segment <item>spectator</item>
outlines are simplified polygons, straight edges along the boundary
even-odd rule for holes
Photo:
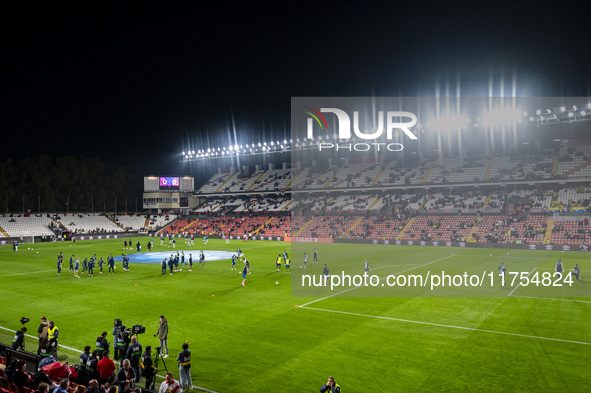
[[[95,379],[94,379],[89,382],[89,386],[87,390],[86,389],[86,393],[106,393],[104,387],[99,385],[98,381]]]
[[[60,381],[60,385],[52,392],[55,393],[69,393],[67,392],[70,382],[68,378],[62,378]]]
[[[114,377],[114,372],[116,368],[113,360],[109,359],[109,351],[103,351],[103,358],[98,362],[97,369],[99,373],[99,380],[103,383],[107,382],[110,378]]]
[[[85,393],[86,391],[86,387],[83,385],[77,385],[75,389],[75,392],[73,393]]]
[[[49,385],[46,383],[40,383],[37,388],[38,392],[41,393],[48,393],[49,391]]]
[[[129,359],[125,359],[122,364],[122,366],[117,375],[116,382],[119,387],[119,392],[124,392],[126,388],[132,389],[134,386],[134,381],[136,378],[134,369],[130,367],[130,363]]]

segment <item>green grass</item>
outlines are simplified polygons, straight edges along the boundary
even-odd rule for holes
[[[197,245],[194,250],[234,250],[241,245],[253,269],[245,288],[240,287],[242,277],[230,270],[230,261],[211,262],[171,276],[161,276],[158,264],[131,264],[131,272],[123,273],[119,262],[116,275],[75,278],[66,270],[70,254],[82,256],[120,254],[122,241],[106,240],[100,241],[79,241],[74,248],[66,244],[35,244],[30,252],[24,244],[16,254],[10,245],[0,247],[0,294],[3,299],[0,326],[17,330],[21,316],[30,317],[29,333],[36,331],[39,316],[46,315],[60,328],[60,344],[79,349],[91,344],[103,330],[111,331],[113,318],[121,318],[126,325],[143,324],[148,330],[139,340],[143,345],[156,346],[158,315],[165,314],[170,326],[168,367],[178,376],[175,359],[184,340],[189,340],[193,355],[193,383],[218,392],[315,391],[333,374],[345,392],[391,391],[469,391],[482,392],[549,391],[582,392],[591,390],[591,291],[589,254],[521,250],[508,252],[500,250],[334,244],[318,244],[320,264],[311,264],[313,245],[295,243],[292,252],[292,277],[275,271],[274,258],[288,246],[284,243],[272,242],[231,243],[213,240],[206,246]],[[551,271],[557,258],[562,258],[567,269],[579,262],[584,280],[559,289],[523,286],[512,293],[521,297],[506,296],[514,289],[497,285],[461,291],[447,289],[439,293],[448,297],[433,297],[427,289],[357,288],[301,288],[301,263],[304,250],[311,256],[306,274],[319,274],[325,262],[333,273],[363,274],[363,259],[367,257],[380,278],[412,268],[407,274],[446,273],[450,274],[496,272],[501,259],[511,271]],[[56,275],[56,255],[63,250],[67,265],[61,276]],[[78,353],[62,349],[59,358],[75,364]],[[7,343],[13,334],[0,330],[0,341]],[[36,348],[35,340],[27,340],[28,349]],[[326,297],[348,289],[342,296]],[[158,238],[154,251],[161,251]],[[554,341],[541,338],[573,341]]]

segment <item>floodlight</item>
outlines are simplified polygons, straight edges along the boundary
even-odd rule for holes
[[[221,150],[218,146],[218,152],[221,151]]]
[[[270,145],[273,146],[274,144],[273,140],[272,142],[271,140]]]
[[[234,148],[235,150],[239,150],[239,146],[237,145],[235,145]]]
[[[265,148],[267,145],[267,143],[265,141],[264,144]]]
[[[224,152],[226,149],[224,146],[223,148]]]
[[[195,154],[195,151],[193,149],[192,154]]]
[[[553,112],[549,109],[548,109],[545,111],[549,114]]]
[[[526,111],[524,111],[523,114],[526,118],[528,116],[528,112]]]
[[[233,147],[231,145],[229,148],[230,151],[233,151]]]
[[[287,144],[287,140],[284,140],[284,144]],[[590,105],[591,105],[591,104],[590,103]]]
[[[560,109],[561,112],[565,112],[566,110],[567,109],[563,106],[561,106]]]
[[[531,117],[530,115],[529,120],[533,122],[534,121],[535,121],[534,117]]]
[[[185,152],[184,151],[180,154],[185,155]]]
[[[536,111],[536,115],[540,115],[541,114],[541,110],[539,109],[537,110]]]
[[[591,109],[591,102],[587,104],[587,108],[590,109]]]
[[[209,149],[208,147],[207,152],[210,153],[211,151],[210,147]]]
[[[576,105],[573,105],[573,110],[575,110],[576,112],[577,108]]]
[[[569,112],[568,115],[569,119],[570,118],[574,117],[574,113],[573,112]]]
[[[586,114],[586,112],[584,111],[582,111],[580,112],[581,116],[585,116]]]

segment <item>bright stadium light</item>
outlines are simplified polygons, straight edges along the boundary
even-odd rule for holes
[[[573,112],[569,112],[568,115],[569,119],[570,118],[574,117],[574,113]]]
[[[530,115],[529,120],[533,122],[534,120],[535,122],[535,118],[531,116]]]
[[[284,139],[284,143],[283,141],[284,145],[287,144],[287,140]]]
[[[264,144],[265,148],[267,145],[267,143],[265,141]]]
[[[521,119],[520,113],[516,109],[508,108],[503,109],[497,109],[492,111],[485,114],[482,119],[482,123],[484,127],[495,126],[507,126],[519,122]]]
[[[541,114],[541,110],[539,109],[537,110],[536,111],[536,115],[540,115]]]
[[[271,140],[270,145],[273,146],[274,144],[273,140],[272,142]]]
[[[229,148],[229,151],[233,151],[233,147],[231,145]]]
[[[185,155],[185,152],[184,151],[180,154]]]
[[[565,112],[566,110],[567,109],[563,106],[561,106],[560,109],[561,112]]]
[[[237,150],[235,151],[239,150],[239,146],[237,145],[235,145],[234,148],[234,150]]]
[[[587,108],[590,109],[591,109],[591,102],[587,104]]]
[[[586,116],[586,112],[584,111],[582,111],[580,112],[581,116]]]
[[[573,105],[573,110],[576,111],[577,109],[576,105]]]

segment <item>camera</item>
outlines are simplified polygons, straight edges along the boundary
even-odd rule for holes
[[[141,325],[134,325],[132,328],[132,333],[135,334],[141,334],[145,333],[146,328]]]
[[[22,317],[20,321],[20,323],[24,325],[25,324],[29,322],[31,320],[29,319],[30,318]]]
[[[122,322],[121,319],[114,319],[114,327],[120,327],[122,326]]]

